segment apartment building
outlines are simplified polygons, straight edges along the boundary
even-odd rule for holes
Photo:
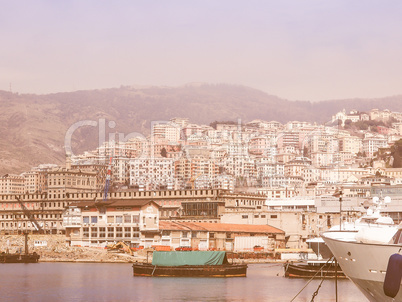
[[[23,176],[12,174],[6,174],[0,177],[0,194],[24,194],[25,188],[25,177]]]
[[[284,175],[287,176],[302,176],[305,169],[310,167],[311,165],[311,160],[308,158],[303,157],[299,157],[287,162],[284,166]]]
[[[130,186],[140,186],[140,185],[149,187],[152,186],[156,189],[162,186],[166,186],[175,182],[174,177],[175,173],[174,166],[174,160],[167,158],[138,158],[136,159],[131,159],[129,163]]]
[[[362,151],[363,147],[363,143],[361,139],[359,137],[355,136],[344,136],[339,139],[339,151],[349,153],[356,154]]]
[[[65,198],[66,194],[70,193],[83,192],[98,192],[97,183],[97,173],[88,171],[74,170],[73,169],[69,170],[65,168],[61,168],[53,170],[47,172],[47,193],[50,198]]]
[[[88,161],[80,161],[82,162],[77,162],[72,164],[71,167],[72,169],[77,171],[94,172],[96,173],[96,185],[97,191],[102,191],[102,188],[103,190],[105,184],[108,167],[107,163],[95,163]],[[113,178],[113,170],[112,172],[112,180]],[[33,192],[28,192],[31,193],[35,193]]]
[[[25,179],[25,183],[24,181],[25,186],[24,193],[28,193],[29,194],[45,192],[47,191],[47,176],[46,172],[38,171],[30,171],[22,174]]]
[[[111,201],[87,202],[81,202],[70,204],[63,214],[63,225],[66,230],[66,237],[69,244],[75,246],[106,246],[109,242],[129,241],[132,248],[141,246],[148,247],[152,246],[154,241],[154,235],[159,232],[159,205],[152,201],[148,200],[113,200]]]
[[[176,143],[180,141],[181,135],[181,130],[180,126],[174,123],[170,122],[166,123],[157,123],[153,124],[152,129],[152,138],[156,141],[159,139],[164,139],[168,141],[169,142]]]
[[[363,151],[364,151],[367,157],[373,157],[375,152],[377,152],[379,148],[383,148],[388,146],[387,141],[387,140],[384,136],[380,135],[366,134],[362,142]]]

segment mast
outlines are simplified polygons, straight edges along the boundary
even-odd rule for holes
[[[28,232],[24,232],[25,240],[25,255],[28,255],[29,254],[28,247]]]

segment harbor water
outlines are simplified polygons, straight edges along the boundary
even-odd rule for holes
[[[131,264],[97,263],[40,263],[36,264],[0,264],[0,301],[164,301],[207,301],[211,302],[226,301],[291,301],[296,294],[303,288],[307,281],[303,279],[288,279],[283,276],[283,269],[281,264],[250,264],[245,278],[181,278],[133,277]],[[351,281],[344,279],[338,281],[338,301],[347,302],[357,302],[366,301],[365,297],[361,294]],[[335,280],[325,280],[322,285],[314,301],[335,301]],[[313,280],[294,301],[310,301],[321,280]]]

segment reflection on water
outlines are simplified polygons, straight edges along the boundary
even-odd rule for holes
[[[0,286],[0,301],[209,301],[213,302],[224,301],[290,301],[308,281],[303,279],[288,279],[283,277],[283,270],[281,265],[273,264],[250,264],[246,278],[168,278],[132,277],[131,264],[55,263],[41,263],[37,264],[0,264],[1,279]],[[344,302],[357,302],[366,301],[365,297],[359,292],[352,282],[343,279],[338,281],[338,300]],[[335,284],[333,280],[325,280],[317,296],[314,301],[335,301]],[[313,280],[295,301],[310,301],[321,280]]]

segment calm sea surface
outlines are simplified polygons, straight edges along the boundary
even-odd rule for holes
[[[290,301],[302,288],[306,284],[307,280],[284,278],[282,266],[274,264],[250,264],[246,278],[169,278],[133,277],[131,264],[58,263],[41,263],[37,264],[0,264],[0,301],[7,301],[212,301]],[[338,301],[347,302],[358,302],[367,301],[350,280],[339,280],[338,285]],[[335,283],[331,280],[325,280],[319,292],[314,301],[335,301]],[[310,301],[320,282],[319,280],[314,280],[298,297],[295,301]]]

